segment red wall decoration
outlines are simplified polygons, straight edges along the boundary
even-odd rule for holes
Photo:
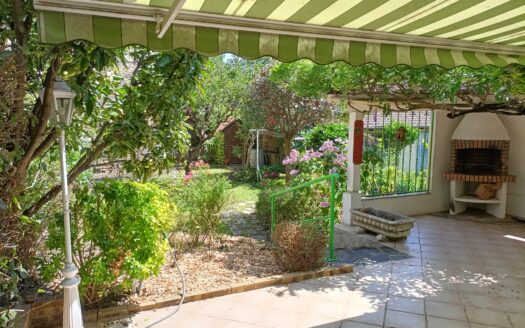
[[[363,142],[364,124],[363,120],[356,120],[354,124],[354,130],[353,141],[354,139],[353,148],[353,163],[354,165],[358,165],[362,164],[363,160]]]

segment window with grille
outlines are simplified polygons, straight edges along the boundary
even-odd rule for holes
[[[364,142],[363,163],[361,167],[361,193],[366,197],[376,197],[425,192],[429,192],[430,159],[431,155],[432,111],[412,111],[410,112],[393,112],[387,115],[381,112],[372,112],[364,116]]]

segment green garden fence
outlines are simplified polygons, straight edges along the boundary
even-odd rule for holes
[[[334,249],[334,240],[335,218],[335,204],[336,182],[339,177],[339,173],[333,173],[298,185],[287,189],[275,192],[270,195],[271,207],[271,231],[273,235],[275,229],[277,216],[275,202],[278,197],[291,192],[319,183],[326,181],[330,181],[330,194],[329,215],[319,218],[301,220],[300,222],[310,222],[314,220],[320,220],[329,221],[329,255],[326,261],[328,262],[332,262],[336,261]]]

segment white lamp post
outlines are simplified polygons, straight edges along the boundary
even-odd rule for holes
[[[67,176],[67,168],[65,144],[65,129],[70,125],[73,112],[73,101],[75,94],[67,84],[58,76],[53,83],[53,98],[52,102],[53,110],[53,114],[51,121],[55,123],[60,132],[59,138],[61,173],[62,192],[64,223],[65,241],[65,266],[62,271],[64,278],[61,284],[64,290],[63,328],[78,328],[83,327],[82,315],[78,287],[80,280],[77,276],[78,269],[73,262],[72,258],[71,235],[69,208],[69,198]],[[42,89],[40,96],[43,101],[44,89]]]

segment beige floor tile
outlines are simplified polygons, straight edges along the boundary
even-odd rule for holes
[[[438,290],[433,293],[425,297],[426,300],[433,301],[448,303],[450,303],[461,304],[461,300],[459,292],[451,290]]]
[[[339,319],[345,318],[346,313],[349,306],[353,306],[346,303],[330,301],[326,300],[316,300],[312,302],[308,308],[306,313],[325,317],[329,317]]]
[[[386,294],[388,291],[389,285],[388,283],[376,282],[371,282],[363,281],[359,280],[355,285],[355,290],[360,291],[378,293],[382,293]]]
[[[525,328],[525,315],[523,314],[507,313],[508,316],[513,326],[513,328]]]
[[[504,312],[483,308],[479,308],[467,306],[465,308],[467,316],[469,322],[483,324],[491,326],[500,327],[512,327],[507,316]]]
[[[427,319],[427,327],[430,328],[469,328],[469,326],[468,322],[464,321],[453,320],[428,316]]]
[[[387,307],[388,310],[392,310],[412,313],[417,314],[424,314],[425,310],[424,301],[421,299],[413,298],[399,297],[393,296],[388,300]]]
[[[384,321],[385,313],[385,307],[366,307],[350,306],[345,316],[345,319],[348,320],[363,323],[374,325],[382,326]]]
[[[311,327],[334,328],[338,328],[342,325],[342,321],[332,318],[314,315],[305,315],[300,322],[297,327]]]
[[[249,305],[243,304],[237,304],[228,311],[221,317],[228,320],[239,321],[245,323],[256,323],[271,309],[258,306]]]
[[[176,320],[176,318],[168,321],[163,322],[155,326],[159,328],[191,328],[214,327],[225,327],[233,322],[228,322],[227,320],[201,315],[196,315],[189,318],[182,320]],[[243,324],[247,328],[252,327],[256,327],[245,323]]]
[[[257,323],[263,326],[283,328],[294,327],[298,327],[299,323],[304,319],[304,313],[298,313],[276,309],[272,309],[263,315]]]
[[[278,309],[293,312],[306,313],[308,308],[312,302],[315,298],[311,297],[291,296],[285,297],[280,297],[273,299],[273,303],[267,304],[267,306],[274,309]]]
[[[382,326],[368,324],[352,321],[343,321],[341,328],[377,328]]]
[[[406,328],[425,327],[425,316],[411,313],[387,310],[386,312],[385,327]]]
[[[519,314],[525,314],[525,300],[521,299],[509,299],[501,298],[500,297],[499,302],[501,305],[501,310],[507,312]]]
[[[237,294],[242,296],[236,303],[252,305],[259,306],[268,306],[272,307],[274,303],[282,298],[272,293],[265,289],[261,289],[263,290],[258,290]],[[220,299],[223,300],[222,296]]]
[[[240,322],[234,321],[225,320],[219,323],[217,324],[219,325],[212,327],[215,328],[267,328],[269,327],[261,325],[255,324],[248,324]]]
[[[470,323],[470,328],[496,328],[493,326],[485,325],[473,323]]]
[[[426,313],[430,316],[443,318],[463,321],[467,321],[466,313],[462,305],[458,304],[450,303],[445,303],[425,300],[426,308]]]
[[[481,308],[487,308],[497,310],[501,309],[502,305],[499,297],[494,293],[489,295],[479,294],[465,293],[461,292],[461,297],[463,301],[463,305],[470,306]]]
[[[220,317],[225,313],[231,309],[235,304],[235,303],[230,302],[217,299],[217,300],[210,301],[212,300],[207,301],[202,304],[202,307],[200,307],[195,311],[199,313],[199,314],[214,317]]]

